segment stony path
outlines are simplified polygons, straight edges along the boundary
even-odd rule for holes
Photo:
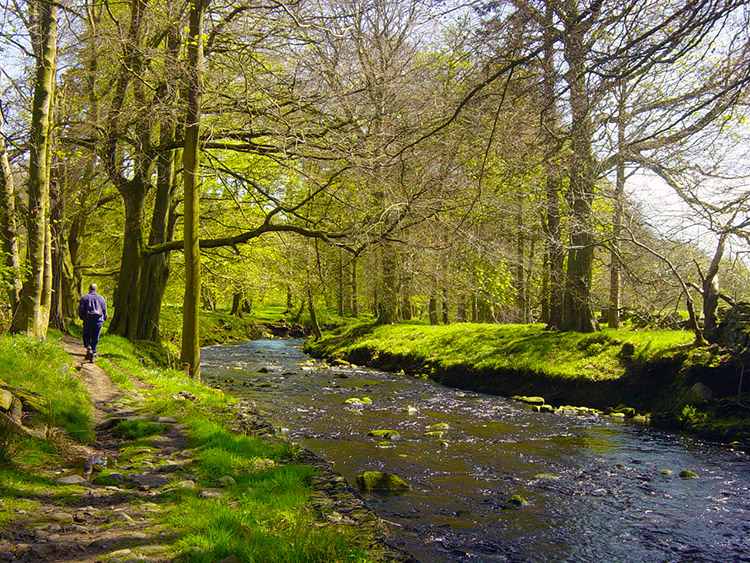
[[[156,420],[165,426],[165,432],[138,453],[136,463],[118,463],[116,472],[110,474],[109,484],[97,483],[97,463],[88,472],[83,462],[77,468],[65,472],[57,480],[60,489],[69,488],[62,500],[43,495],[29,498],[43,503],[35,513],[19,510],[20,519],[12,524],[12,530],[4,530],[3,537],[13,537],[13,541],[0,540],[0,561],[39,562],[43,561],[93,563],[103,559],[113,563],[138,561],[156,563],[169,561],[166,544],[171,533],[160,529],[156,518],[164,508],[159,497],[173,481],[172,474],[178,471],[186,472],[191,461],[190,452],[185,449],[186,439],[182,426],[169,417]],[[134,407],[139,397],[125,397],[100,367],[84,360],[85,350],[77,339],[65,338],[64,347],[71,355],[94,404],[97,424],[97,441],[89,452],[88,464],[100,457],[99,464],[106,463],[105,456],[112,463],[118,455],[121,441],[107,433],[117,421],[140,418]],[[187,477],[176,486],[193,488],[196,484]]]

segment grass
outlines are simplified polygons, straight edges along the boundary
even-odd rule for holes
[[[86,395],[85,389],[73,371],[71,357],[52,340],[42,340],[19,335],[2,335],[0,339],[0,380],[11,386],[22,388],[38,394],[46,399],[46,406],[37,415],[36,424],[63,428],[72,439],[85,444],[93,439],[91,424],[93,410],[89,401],[82,401],[81,397]]]
[[[317,354],[346,357],[389,355],[406,359],[411,366],[449,368],[455,366],[464,366],[480,370],[510,370],[522,373],[536,373],[552,378],[583,378],[596,380],[615,379],[624,375],[626,368],[623,345],[632,346],[632,354],[626,353],[630,361],[648,361],[673,352],[692,342],[692,334],[679,331],[631,331],[606,329],[601,332],[589,334],[545,331],[542,325],[494,325],[461,323],[447,326],[434,326],[411,324],[377,326],[360,324],[337,331],[310,345],[310,350]]]

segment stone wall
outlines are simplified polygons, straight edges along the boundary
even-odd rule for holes
[[[723,346],[741,349],[750,346],[750,302],[738,302],[735,306],[727,310],[720,312],[720,321],[710,340]]]

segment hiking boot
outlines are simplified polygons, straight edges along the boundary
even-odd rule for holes
[[[87,347],[86,350],[85,361],[93,361],[93,357],[94,355],[91,348]]]
[[[90,358],[90,362],[93,363],[94,363],[94,359],[98,356],[97,355],[96,353],[92,353]]]

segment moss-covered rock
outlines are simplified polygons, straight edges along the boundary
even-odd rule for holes
[[[688,470],[684,470],[679,473],[679,476],[683,479],[694,479],[698,478],[698,475],[692,471]]]
[[[534,479],[539,480],[557,480],[560,478],[558,475],[545,473],[541,473],[534,476]]]
[[[525,396],[515,395],[510,398],[527,404],[536,405],[540,405],[545,404],[544,398],[537,396]]]
[[[433,424],[429,426],[428,427],[428,431],[445,431],[450,429],[450,425],[447,423],[436,423],[438,424]]]
[[[528,501],[520,495],[516,494],[511,496],[507,503],[513,507],[521,507],[527,505]]]
[[[344,403],[354,406],[359,406],[372,404],[372,399],[368,397],[356,398],[358,397],[353,397],[345,400]]]
[[[376,444],[377,449],[378,448],[383,449],[388,449],[397,447],[391,442],[389,441],[383,441]]]
[[[388,440],[395,441],[399,440],[401,437],[399,432],[395,430],[381,429],[376,430],[372,430],[368,432],[368,436],[379,438],[383,438]]]
[[[359,490],[364,491],[381,491],[394,492],[410,490],[411,488],[403,479],[393,474],[377,471],[366,471],[356,476],[356,484]]]

